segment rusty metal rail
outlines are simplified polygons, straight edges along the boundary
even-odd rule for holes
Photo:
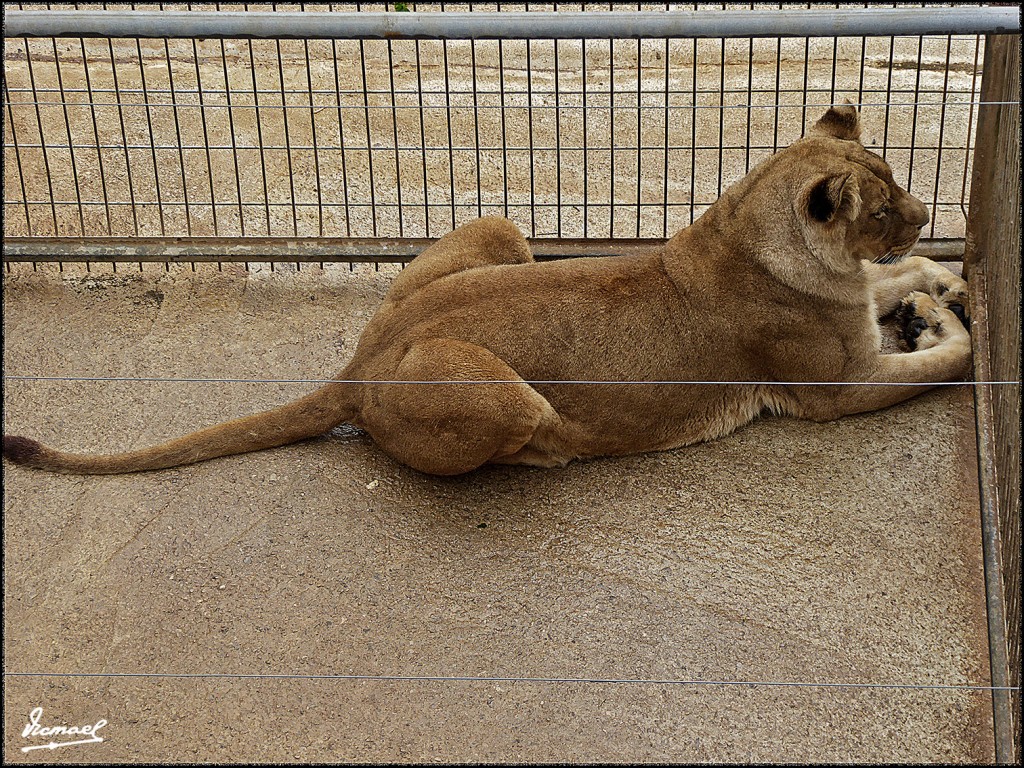
[[[71,262],[94,261],[121,263],[164,262],[265,262],[318,263],[339,262],[406,263],[436,240],[427,238],[277,238],[260,237],[240,239],[204,238],[40,238],[13,237],[5,240],[3,258],[5,262]],[[626,255],[645,252],[664,243],[663,239],[647,238],[585,239],[573,238],[527,238],[536,260],[563,258]],[[964,252],[964,241],[956,239],[924,239],[915,247],[914,253],[941,261],[960,262]]]

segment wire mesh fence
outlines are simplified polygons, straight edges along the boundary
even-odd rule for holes
[[[850,101],[861,106],[865,142],[889,160],[898,180],[934,212],[926,238],[963,238],[983,51],[982,37],[947,35],[920,37],[656,40],[271,40],[9,39],[5,57],[5,235],[37,238],[168,237],[434,238],[473,218],[494,213],[511,218],[528,236],[540,238],[664,238],[695,219],[754,164],[794,141],[828,104]],[[582,4],[474,3],[461,10],[581,10]],[[244,4],[110,4],[105,7],[242,11]],[[278,10],[386,10],[394,4],[274,4]],[[610,10],[682,7],[677,4],[608,4]],[[445,11],[454,4],[415,4],[416,11]],[[64,9],[75,4],[21,5]]]

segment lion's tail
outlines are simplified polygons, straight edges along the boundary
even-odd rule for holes
[[[207,428],[148,449],[109,455],[79,455],[54,450],[28,438],[3,435],[3,457],[17,464],[57,472],[88,474],[115,474],[160,469],[199,462],[218,457],[260,450],[280,446],[322,434],[353,417],[356,411],[351,384],[334,383],[281,407]]]

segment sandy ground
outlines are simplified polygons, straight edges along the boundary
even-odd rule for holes
[[[772,417],[711,444],[664,453],[580,463],[555,471],[496,467],[444,481],[393,464],[362,435],[342,433],[287,448],[156,473],[117,477],[58,477],[11,467],[5,474],[5,658],[8,672],[113,673],[97,677],[7,677],[4,745],[11,760],[40,759],[20,752],[28,712],[42,705],[47,724],[106,721],[106,742],[42,753],[42,760],[249,760],[983,761],[992,759],[989,695],[965,690],[527,681],[522,678],[681,680],[932,685],[986,684],[987,658],[971,393],[950,387],[882,412],[819,425]],[[5,372],[18,374],[222,378],[317,378],[340,369],[388,284],[393,268],[245,270],[207,265],[126,273],[13,269],[4,281]],[[5,428],[78,451],[137,447],[293,397],[309,385],[10,382],[4,387]],[[519,680],[400,681],[309,678],[325,675],[515,678]],[[132,672],[213,677],[117,677]],[[275,680],[229,676],[250,674],[300,676]]]

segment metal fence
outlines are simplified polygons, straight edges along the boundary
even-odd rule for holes
[[[692,221],[753,165],[796,139],[825,105],[849,100],[861,106],[866,140],[891,162],[899,182],[928,204],[934,215],[926,234],[946,256],[961,254],[984,45],[978,34],[920,36],[706,39],[373,40],[10,38],[5,53],[5,229],[10,254],[32,253],[31,244],[85,238],[94,253],[100,238],[115,238],[103,252],[115,257],[159,254],[161,244],[145,238],[208,238],[202,250],[221,258],[252,238],[311,239],[288,247],[289,259],[351,258],[354,252],[328,240],[360,238],[359,254],[408,258],[411,239],[438,237],[461,223],[488,213],[508,216],[530,237],[559,239],[665,238]],[[274,5],[280,11],[380,11],[394,4]],[[473,4],[471,11],[581,10],[581,4]],[[160,8],[239,11],[242,4],[160,4]],[[669,5],[608,3],[609,12]],[[450,11],[453,4],[415,4],[416,10]],[[75,4],[21,5],[69,9]],[[282,244],[261,243],[267,253]]]

